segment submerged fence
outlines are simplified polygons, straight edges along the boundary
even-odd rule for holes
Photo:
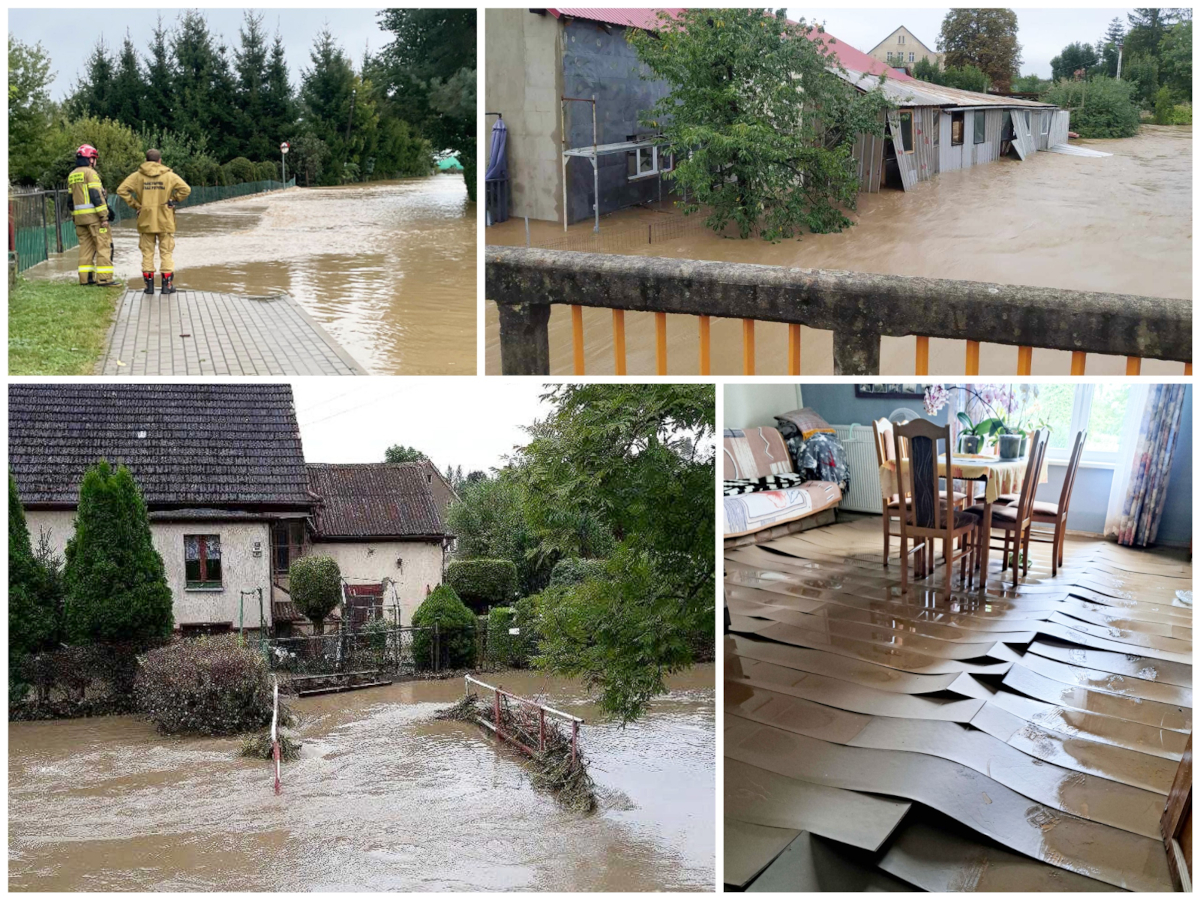
[[[9,193],[9,253],[15,256],[17,272],[21,272],[48,259],[50,254],[64,252],[77,246],[78,242],[71,212],[66,205],[70,194],[65,188]],[[186,208],[294,187],[295,178],[286,182],[262,181],[226,186],[194,186],[191,195],[177,208]],[[136,218],[136,212],[111,191],[106,202],[114,212],[116,223]]]
[[[624,313],[628,310],[655,313],[656,375],[667,375],[667,313],[697,317],[701,376],[710,374],[711,317],[740,319],[743,327],[743,372],[755,375],[755,322],[762,321],[788,323],[788,375],[801,375],[800,326],[832,331],[835,375],[879,375],[882,336],[916,336],[915,374],[929,375],[929,337],[966,341],[966,375],[978,375],[980,342],[1007,344],[1016,347],[1016,375],[1031,375],[1034,347],[1072,352],[1071,375],[1085,375],[1087,353],[1127,357],[1126,374],[1139,375],[1143,358],[1179,361],[1190,376],[1192,319],[1190,303],[1162,298],[853,272],[491,246],[485,252],[485,296],[498,304],[502,374],[548,376],[550,364],[548,326],[552,304],[571,306],[575,374],[584,374],[583,306],[612,309],[615,373],[626,375]]]
[[[368,627],[355,632],[343,629],[326,634],[264,639],[263,650],[272,671],[296,675],[319,675],[368,671],[385,672],[398,675],[413,674],[418,671],[438,671],[443,668],[442,637],[437,627]]]

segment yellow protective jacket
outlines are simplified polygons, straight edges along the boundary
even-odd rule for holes
[[[106,194],[97,171],[92,166],[80,166],[72,170],[67,179],[70,196],[68,205],[72,212],[74,222],[79,225],[87,225],[106,222],[108,215],[106,200]]]
[[[167,205],[169,201],[180,202],[189,196],[192,188],[168,167],[160,163],[147,161],[121,183],[117,190],[118,195],[138,213],[138,233],[176,233],[175,210]]]

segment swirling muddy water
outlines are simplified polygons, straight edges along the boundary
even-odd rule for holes
[[[175,254],[176,284],[180,289],[265,296],[288,293],[372,374],[474,374],[476,366],[476,204],[468,201],[461,174],[425,178],[325,188],[298,188],[180,210]],[[118,277],[140,286],[141,261],[134,224],[128,221],[114,227],[114,264]],[[29,277],[74,277],[77,256],[73,250],[29,271]]]
[[[715,725],[714,668],[710,663],[680,674],[643,720],[624,729],[600,722],[579,683],[522,672],[502,673],[492,680],[519,694],[544,694],[547,703],[588,720],[581,740],[603,799],[598,813],[572,814],[532,787],[515,750],[498,745],[475,724],[433,721],[433,713],[462,696],[462,680],[419,682],[298,700],[302,759],[283,765],[283,794],[273,795],[270,763],[239,758],[236,739],[164,739],[147,723],[131,716],[9,725],[9,884],[11,890],[541,890],[584,891],[712,890],[714,879]]]
[[[698,227],[647,246],[643,237],[647,224],[682,218],[672,209],[629,209],[602,218],[598,252],[935,277],[1163,297],[1192,302],[1192,128],[1145,126],[1131,139],[1070,142],[1114,154],[1107,158],[1082,158],[1039,151],[1025,163],[1013,159],[938,175],[909,194],[896,190],[860,195],[854,226],[839,234],[811,235],[773,245],[757,239],[722,238]],[[603,309],[584,309],[587,373],[610,374],[613,370],[611,313]],[[699,371],[696,319],[673,316],[668,318],[668,372],[694,375]],[[650,313],[626,313],[628,372],[651,375],[655,370],[654,323]],[[716,374],[742,374],[742,328],[739,320],[715,319],[712,323],[712,371]],[[787,327],[761,321],[756,328],[757,375],[786,373]],[[571,322],[567,308],[554,306],[550,326],[551,372],[562,375],[572,372]],[[802,373],[832,375],[832,333],[802,328]],[[895,375],[915,373],[914,338],[883,338],[880,370]],[[930,373],[951,375],[965,373],[965,344],[960,341],[930,340]],[[1015,347],[983,343],[980,361],[981,374],[1011,374],[1017,370]],[[1070,374],[1070,353],[1035,349],[1033,375]],[[499,331],[495,303],[486,306],[487,373],[499,374]],[[524,245],[524,222],[514,220],[485,229],[488,244]],[[1087,374],[1125,374],[1125,359],[1089,356]],[[563,239],[561,224],[530,222],[534,247]],[[1182,374],[1181,364],[1145,360],[1141,374]],[[571,234],[585,237],[593,228],[590,220],[571,226]]]

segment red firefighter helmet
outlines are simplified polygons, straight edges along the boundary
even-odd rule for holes
[[[80,156],[93,160],[98,159],[99,154],[96,148],[89,144],[82,144],[77,150],[75,155]]]

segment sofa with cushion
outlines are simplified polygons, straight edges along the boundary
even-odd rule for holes
[[[807,479],[796,473],[788,445],[778,430],[772,427],[764,426],[744,429],[726,429],[724,433],[723,461],[724,477],[724,535],[726,548],[765,542],[786,534],[835,522],[835,509],[842,499],[842,492],[837,483]]]

